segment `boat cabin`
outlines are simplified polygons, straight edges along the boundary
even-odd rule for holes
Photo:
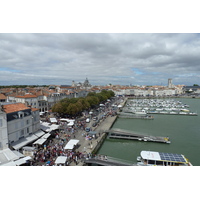
[[[151,166],[187,166],[191,165],[191,164],[185,156],[181,154],[166,153],[150,151],[141,151],[141,158],[139,163],[138,161],[138,165]]]

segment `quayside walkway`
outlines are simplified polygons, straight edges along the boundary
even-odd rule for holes
[[[170,142],[169,137],[152,136],[144,135],[129,131],[121,129],[112,129],[107,131],[109,134],[109,138],[128,139],[134,140],[145,141],[156,142],[167,143],[169,144]]]
[[[130,161],[120,159],[111,157],[110,156],[98,155],[97,156],[85,159],[84,161],[85,165],[92,165],[109,166],[137,166],[137,164]]]

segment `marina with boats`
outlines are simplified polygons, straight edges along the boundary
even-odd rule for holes
[[[169,152],[167,154],[173,154],[186,155],[185,160],[186,160],[185,164],[178,163],[162,160],[164,166],[188,166],[195,165],[196,157],[197,139],[193,141],[192,146],[190,141],[191,141],[194,135],[198,138],[197,129],[194,129],[198,124],[199,117],[197,112],[193,113],[190,110],[200,111],[200,107],[198,106],[197,99],[178,99],[178,101],[170,99],[127,99],[123,106],[119,110],[117,119],[108,133],[108,136],[100,149],[97,153],[103,154],[107,154],[110,156],[120,158],[127,160],[135,160],[136,165],[143,166],[140,159],[138,162],[138,154],[141,158],[141,151],[160,152]],[[151,140],[153,136],[154,138],[162,137],[162,142],[158,142]],[[161,111],[160,115],[153,115],[157,113],[148,114],[148,111]],[[153,120],[142,120],[147,116],[152,116]],[[112,152],[107,151],[106,152],[107,147],[112,148]],[[175,112],[170,114],[166,113],[162,113],[162,111]],[[124,153],[130,150],[130,154]],[[164,145],[161,143],[166,143],[170,145]],[[189,117],[180,117],[183,115]],[[189,116],[197,116],[193,118]],[[191,151],[191,149],[195,149],[195,151]],[[114,153],[114,148],[117,153]],[[187,158],[192,162],[190,163]],[[158,165],[154,163],[153,165]]]
[[[195,116],[197,116],[197,114],[196,112],[192,112],[188,109],[190,105],[184,104],[180,101],[176,101],[172,99],[167,100],[159,99],[132,99],[128,101],[127,102],[125,106],[122,110],[122,114],[135,114],[143,116],[146,115],[146,116],[149,114],[156,114],[175,115]]]

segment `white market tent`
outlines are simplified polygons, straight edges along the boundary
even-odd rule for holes
[[[32,158],[30,156],[26,156],[26,157],[19,159],[15,161],[14,161],[17,166],[19,166],[26,163],[27,160],[31,160]]]
[[[75,147],[74,146],[78,144],[79,140],[73,139],[71,139],[66,145],[64,148],[65,149],[67,149],[71,150]]]
[[[49,126],[45,131],[51,132],[53,130],[59,129],[59,125],[53,124]]]
[[[40,114],[39,112],[40,116],[44,114],[44,112],[40,112]]]
[[[65,164],[67,160],[67,157],[65,156],[58,156],[55,161],[55,164]]]
[[[69,126],[73,126],[74,124],[75,123],[71,121],[66,125]]]
[[[53,123],[57,123],[57,122],[56,118],[50,118],[50,122]]]

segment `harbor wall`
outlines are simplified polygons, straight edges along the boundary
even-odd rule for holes
[[[95,144],[93,144],[93,147],[92,147],[90,152],[93,154],[95,154],[99,150],[102,145],[104,141],[107,137],[108,133],[106,131],[110,130],[117,119],[118,117],[117,115],[115,116],[109,116],[102,121],[99,126],[94,129],[93,131],[95,131],[99,132],[99,136]],[[122,109],[127,101],[127,98],[125,98],[124,101],[119,104],[120,105],[122,106]]]
[[[99,137],[97,142],[96,142],[91,150],[91,153],[94,154],[99,150],[102,145],[108,134],[108,133],[104,131],[108,130],[111,129],[111,128],[115,122],[117,118],[117,116],[111,117],[113,116],[108,116],[95,130],[95,131],[99,131],[100,136]]]

